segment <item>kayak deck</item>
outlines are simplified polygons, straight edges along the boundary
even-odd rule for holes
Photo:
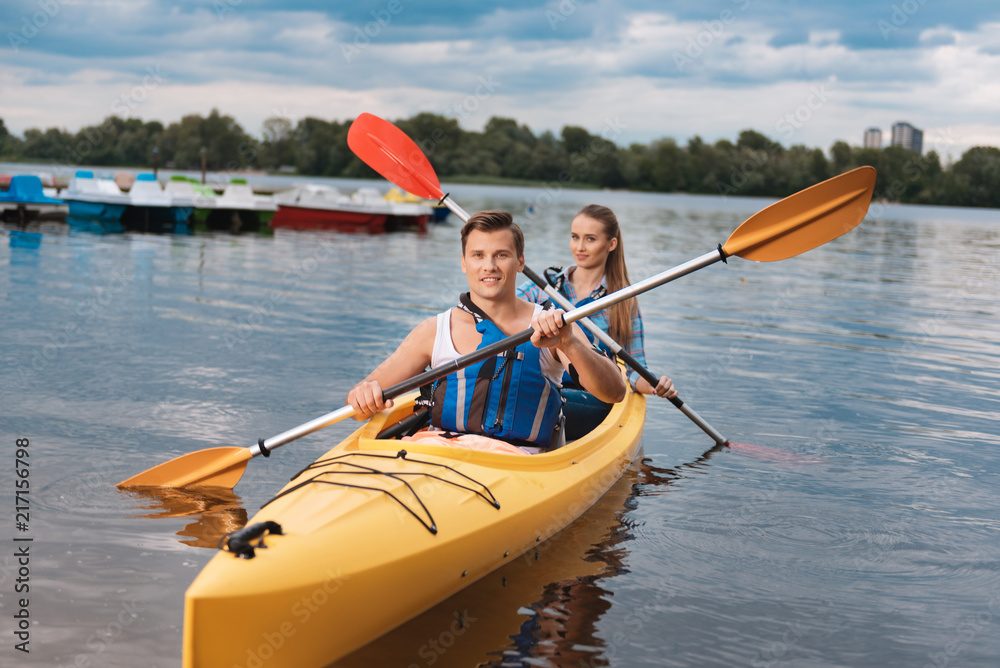
[[[290,482],[248,524],[272,520],[281,525],[283,535],[267,535],[251,560],[223,552],[216,555],[187,590],[185,610],[184,663],[186,667],[231,665],[322,666],[386,633],[558,532],[598,500],[621,475],[638,452],[645,415],[645,397],[630,392],[593,432],[555,451],[536,455],[513,455],[375,438],[382,430],[412,413],[415,394],[397,400],[394,409],[378,414]]]

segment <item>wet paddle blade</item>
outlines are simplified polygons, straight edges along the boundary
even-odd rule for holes
[[[724,253],[762,262],[775,261],[792,257],[831,241],[856,227],[865,217],[873,194],[876,176],[875,168],[866,166],[858,168],[805,189],[769,206],[748,219],[734,231],[723,247]]]
[[[423,198],[439,200],[443,195],[436,173],[422,150],[401,130],[391,123],[369,113],[362,113],[355,120],[348,131],[347,142],[352,151],[364,162],[386,179],[408,192]]]
[[[759,459],[772,462],[806,464],[824,463],[825,459],[804,455],[773,447],[750,444],[731,442],[726,444],[732,451]]]
[[[251,454],[249,448],[231,447],[219,447],[188,453],[156,466],[119,483],[117,488],[144,487],[210,487],[233,488],[242,477]]]

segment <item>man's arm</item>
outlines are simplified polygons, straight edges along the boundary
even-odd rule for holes
[[[347,397],[346,403],[354,407],[356,413],[354,417],[360,421],[368,419],[371,415],[380,410],[393,407],[392,401],[384,402],[382,395],[383,389],[408,379],[424,371],[430,364],[436,330],[436,318],[428,318],[412,330],[393,353],[363,380],[353,387]]]
[[[533,344],[539,347],[555,347],[557,357],[567,369],[571,363],[577,372],[580,383],[586,390],[602,401],[612,403],[620,401],[625,397],[626,384],[617,365],[611,360],[594,349],[581,329],[574,324],[568,327],[563,324],[563,311],[558,309],[539,312],[532,320],[532,327],[535,331],[531,339]]]

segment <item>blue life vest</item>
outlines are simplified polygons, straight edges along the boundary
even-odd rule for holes
[[[436,383],[433,393],[432,424],[443,430],[480,434],[512,442],[544,447],[562,443],[562,397],[558,386],[542,374],[540,356],[541,350],[529,341],[501,354],[471,365],[450,374]],[[460,307],[476,317],[476,328],[483,336],[477,350],[506,338],[505,334],[476,307],[465,292],[460,298]]]

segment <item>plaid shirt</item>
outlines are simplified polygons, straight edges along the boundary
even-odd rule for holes
[[[642,366],[646,366],[644,350],[644,333],[642,320],[638,308],[632,322],[632,335],[630,341],[624,343],[619,341],[627,352],[633,356]],[[540,288],[531,281],[526,281],[517,288],[517,296],[527,301],[537,303],[544,303],[550,300],[549,296]],[[557,275],[563,277],[561,293],[575,305],[581,300],[577,296],[568,276],[575,267],[575,264],[561,271]],[[594,324],[607,333],[609,328],[608,316],[606,309],[588,317]],[[589,296],[595,300],[604,295],[607,290],[606,280],[602,277],[601,283]],[[637,372],[629,368],[627,374],[628,381],[634,389],[639,376]]]

